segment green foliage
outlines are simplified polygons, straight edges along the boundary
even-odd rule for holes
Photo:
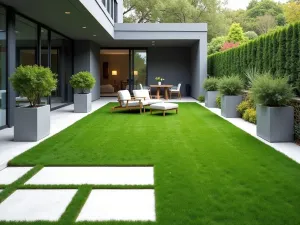
[[[243,29],[240,25],[239,23],[233,23],[230,28],[227,39],[229,42],[238,43],[236,42],[243,43],[241,42],[245,41],[245,37],[244,34]]]
[[[247,108],[249,109],[246,109],[242,117],[245,120],[251,123],[257,124],[256,123],[256,110],[252,108]]]
[[[274,78],[269,74],[264,74],[264,75],[257,77],[257,78],[253,83],[251,90],[252,94],[251,94],[256,104],[261,104],[267,106],[273,107],[277,107],[287,105],[290,100],[294,97],[293,90],[293,89],[288,83],[288,78],[284,77],[278,77]]]
[[[10,79],[14,90],[22,96],[27,97],[31,107],[36,107],[41,101],[41,97],[45,97],[50,96],[52,91],[56,89],[57,83],[56,74],[52,73],[52,71],[48,68],[36,65],[32,66],[21,66],[17,67],[15,72]]]
[[[247,31],[249,32],[245,32],[245,34],[244,34],[246,38],[250,39],[248,40],[253,40],[257,38],[258,36],[255,31]]]
[[[205,102],[205,96],[199,96],[198,99],[200,103],[201,101],[201,103]]]
[[[300,53],[299,49],[300,43],[300,22],[283,28],[279,28],[275,31],[248,42],[236,48],[227,51],[214,54],[208,56],[209,74],[212,76],[218,77],[227,76],[233,74],[238,74],[243,80],[245,77],[245,72],[249,68],[254,68],[254,66],[259,74],[269,70],[273,74],[279,74],[283,76],[289,77],[290,81],[293,86],[299,86],[297,82],[300,77]],[[300,86],[299,88],[299,95],[300,93]]]
[[[218,95],[216,98],[216,104],[218,108],[221,108],[221,95]]]
[[[247,109],[251,108],[251,104],[250,102],[246,100],[247,101],[242,101],[237,107],[237,111],[243,115]]]
[[[219,37],[217,37],[212,39],[212,40],[208,45],[208,53],[209,55],[212,54],[219,52],[221,49],[221,48],[226,41],[227,39],[227,37],[223,36]]]
[[[219,92],[220,90],[221,95],[239,95],[241,92],[243,88],[243,83],[241,79],[237,76],[230,76],[228,77],[224,77],[219,80],[218,87]]]
[[[211,77],[212,78],[207,78],[204,82],[203,86],[206,91],[217,91],[218,89],[218,84],[219,80],[217,78]]]
[[[300,124],[298,123],[297,123],[294,125],[295,139],[299,141],[300,139]]]
[[[280,5],[274,1],[270,0],[261,0],[255,4],[247,11],[247,15],[252,18],[256,18],[259,16],[263,16],[267,14],[274,16],[276,16],[283,13],[283,11]]]
[[[70,82],[71,86],[75,89],[77,89],[81,91],[81,93],[86,93],[84,92],[88,91],[94,87],[96,81],[95,80],[95,79],[90,72],[86,71],[81,71],[83,72],[80,72],[71,76]]]

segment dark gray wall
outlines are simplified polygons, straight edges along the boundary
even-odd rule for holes
[[[90,45],[90,72],[93,74],[96,81],[94,88],[92,90],[92,100],[96,100],[100,98],[100,63],[99,65],[100,59],[100,46],[94,42],[91,42]]]
[[[82,71],[90,71],[96,80],[96,83],[94,87],[91,91],[92,95],[92,101],[96,100],[100,98],[100,69],[99,65],[100,57],[100,46],[97,44],[91,41],[79,41],[79,40],[74,42],[74,73],[76,73]]]
[[[181,47],[171,48],[173,47],[159,48],[154,47],[148,49],[148,85],[153,84],[157,84],[157,81],[155,81],[155,77],[161,77],[165,78],[164,84],[172,84],[177,86],[179,82],[182,84],[181,89],[181,94],[186,97],[186,87],[185,89],[186,84],[191,84],[190,57],[191,56],[190,52],[190,48]]]

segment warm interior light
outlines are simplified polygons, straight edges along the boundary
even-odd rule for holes
[[[66,11],[66,12],[64,13],[68,15],[72,13],[68,11]]]
[[[85,26],[81,27],[84,29],[87,27]]]
[[[117,75],[117,71],[115,70],[113,70],[112,73],[113,76],[116,76]]]
[[[137,76],[138,75],[138,71],[134,71],[134,75]]]

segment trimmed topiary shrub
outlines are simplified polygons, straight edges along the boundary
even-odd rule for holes
[[[219,80],[218,85],[218,90],[220,91],[221,95],[227,95],[232,96],[241,94],[241,92],[243,88],[243,83],[241,79],[237,76],[231,76],[229,77],[224,77]]]
[[[253,97],[254,101],[256,104],[260,104],[265,106],[276,107],[284,106],[288,104],[290,100],[294,97],[293,90],[293,89],[288,83],[288,78],[277,77],[275,78],[268,74],[267,74],[260,76],[255,79],[252,86],[251,91],[252,92],[251,96]]]
[[[205,97],[203,96],[199,96],[198,99],[200,103],[201,101],[201,103],[205,101]]]
[[[217,91],[218,89],[218,85],[219,79],[212,77],[211,78],[207,78],[204,82],[203,86],[206,91]]]
[[[80,72],[71,76],[70,82],[71,86],[75,89],[80,90],[80,93],[85,93],[94,87],[95,83],[96,83],[95,79],[90,72],[86,71],[81,71],[83,72]]]
[[[56,76],[50,69],[40,66],[34,65],[22,66],[17,67],[15,72],[9,80],[12,84],[14,90],[22,96],[27,98],[30,104],[30,107],[37,107],[41,102],[41,97],[45,97],[50,96],[52,91],[56,89],[57,85],[57,81]]]

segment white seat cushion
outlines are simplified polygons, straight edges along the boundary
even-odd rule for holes
[[[129,101],[128,104],[129,107],[139,106],[140,102],[139,104],[139,101]],[[122,103],[122,107],[126,107],[127,103],[128,102],[124,101]],[[144,101],[140,101],[142,102],[142,105],[144,105]]]
[[[158,103],[150,105],[151,110],[152,109],[163,110],[176,109],[178,108],[178,104],[172,103],[166,103],[162,102],[164,103]]]
[[[128,90],[120,90],[122,91],[118,91],[118,94],[121,101],[131,100],[131,96]]]
[[[150,105],[158,103],[162,103],[164,101],[157,99],[151,99],[143,101],[145,102],[145,105]]]
[[[147,90],[133,90],[134,97],[137,99],[150,100],[150,98],[149,91]]]

